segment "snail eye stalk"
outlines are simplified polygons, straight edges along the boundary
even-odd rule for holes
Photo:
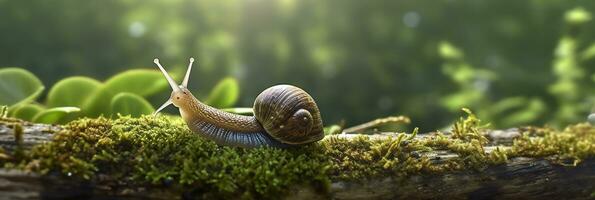
[[[178,91],[180,90],[178,86],[175,82],[167,72],[161,65],[159,62],[159,59],[155,58],[154,61],[154,62],[159,68],[164,75],[167,80],[173,91]]]
[[[189,78],[191,71],[194,60],[194,58],[190,58],[190,62],[188,66],[187,71],[184,78],[182,82],[182,86],[186,88],[188,88],[188,84]]]
[[[167,72],[161,65],[159,61],[160,60],[156,58],[155,57],[154,62],[158,67],[161,71],[165,77],[167,81],[171,87],[173,91],[173,92],[177,92],[181,91],[179,87],[172,78]],[[171,98],[170,98],[153,113],[155,115],[166,107],[173,103],[172,102]],[[186,79],[183,81],[187,83],[187,80]],[[193,61],[193,59],[190,60]],[[187,71],[190,72],[190,70]]]

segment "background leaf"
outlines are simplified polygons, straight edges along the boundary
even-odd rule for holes
[[[78,76],[73,77],[65,78],[56,83],[50,90],[48,94],[47,106],[49,107],[72,106],[81,107],[85,101],[94,92],[101,86],[100,82],[94,79],[86,77]]]
[[[122,92],[126,92],[135,94],[140,96],[145,97],[152,95],[169,87],[168,84],[163,76],[160,72],[156,70],[138,69],[130,70],[118,74],[105,81],[105,88],[111,92],[115,94]]]
[[[496,121],[507,117],[531,103],[501,112],[492,112],[491,106],[509,97],[540,98],[548,110],[530,123],[534,125],[575,123],[584,120],[595,97],[595,66],[595,33],[593,15],[587,13],[595,11],[595,1],[527,1],[523,4],[506,1],[445,1],[411,1],[407,3],[384,0],[382,6],[373,1],[283,1],[269,0],[232,3],[221,1],[150,1],[129,0],[106,3],[90,3],[86,1],[0,1],[2,24],[12,30],[0,32],[5,48],[0,48],[3,63],[24,65],[45,83],[54,83],[71,74],[80,74],[103,81],[129,67],[144,66],[148,69],[158,71],[151,61],[157,56],[161,57],[168,71],[184,75],[190,55],[198,59],[193,72],[190,89],[205,101],[214,85],[223,77],[233,75],[240,83],[242,92],[237,103],[252,104],[256,95],[274,84],[285,83],[299,86],[311,95],[322,111],[327,125],[343,120],[349,126],[385,115],[405,114],[415,119],[422,132],[434,131],[451,123],[462,105],[475,110],[484,121]],[[169,88],[146,98],[156,107],[169,97]],[[266,4],[267,14],[256,14],[239,24],[237,19]],[[97,113],[109,113],[111,96],[107,96]],[[148,10],[175,10],[184,6],[185,12],[159,13]],[[481,75],[482,70],[497,74],[497,80]],[[88,33],[100,29],[101,38]],[[497,121],[494,127],[508,128]],[[84,44],[87,48],[76,48],[74,44]],[[554,92],[549,89],[554,83],[558,89]],[[178,114],[172,106],[167,111]],[[487,117],[483,113],[497,113]],[[158,33],[154,27],[163,27]]]
[[[9,109],[15,107],[20,104],[29,102],[35,100],[41,93],[43,91],[44,87],[40,80],[34,75],[28,71],[24,69],[18,68],[6,68],[4,69],[0,69],[0,105],[8,105]]]
[[[239,94],[239,85],[237,79],[230,77],[228,77],[221,80],[213,89],[205,102],[207,104],[217,108],[227,108],[233,106],[237,102]]]
[[[11,114],[11,117],[13,117],[29,121],[32,121],[34,117],[45,109],[42,105],[36,104],[26,104],[16,107],[14,110]]]
[[[140,96],[132,93],[128,93],[124,92],[125,93],[120,93],[114,96],[111,101],[111,105],[112,113],[118,113],[124,115],[130,115],[134,117],[138,117],[144,114],[152,114],[155,110],[150,103]]]
[[[97,117],[101,115],[109,115],[110,105],[109,103],[114,95],[115,94],[106,89],[105,88],[104,86],[100,86],[87,100],[83,105],[82,110],[84,115],[88,117]]]
[[[116,75],[109,79],[95,92],[91,96],[84,104],[83,111],[86,116],[95,117],[102,115],[102,114],[107,115],[112,114],[108,111],[111,107],[110,103],[115,95],[124,92],[134,94],[142,97],[146,97],[152,95],[169,87],[168,84],[163,76],[159,71],[142,69],[137,69],[133,70],[129,70]]]
[[[62,123],[62,119],[70,114],[79,112],[80,110],[79,108],[75,107],[58,107],[54,108],[48,109],[39,113],[33,118],[33,122],[40,123],[53,124],[58,123]]]

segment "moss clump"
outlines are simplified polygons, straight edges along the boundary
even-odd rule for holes
[[[484,146],[488,144],[489,140],[485,135],[485,129],[488,125],[481,124],[481,120],[476,117],[469,109],[462,109],[468,116],[465,118],[461,118],[454,123],[451,133],[449,136],[439,132],[424,140],[418,140],[417,145],[421,147],[430,147],[430,150],[447,150],[458,154],[458,157],[445,164],[447,169],[451,170],[456,169],[471,168],[480,169],[492,164],[498,164],[505,163],[508,158],[507,153],[498,148],[494,151],[490,153],[485,152]]]
[[[524,132],[520,138],[514,141],[512,148],[508,154],[513,157],[517,157],[521,156],[528,157],[548,157],[552,160],[564,165],[570,165],[575,166],[585,159],[590,158],[595,156],[595,129],[590,123],[583,123],[579,124],[573,125],[567,127],[560,132],[550,128],[537,128],[533,127],[525,128]]]
[[[191,132],[179,117],[158,117],[146,116],[138,118],[122,117],[115,120],[102,118],[77,120],[68,124],[55,134],[52,142],[37,146],[25,153],[22,159],[3,164],[43,173],[56,172],[66,175],[94,180],[98,175],[129,184],[146,184],[169,185],[173,187],[226,197],[270,198],[283,193],[292,185],[309,184],[324,190],[330,181],[362,179],[378,176],[406,177],[413,174],[441,173],[455,170],[472,169],[480,170],[491,165],[505,163],[508,158],[521,156],[544,157],[555,155],[561,158],[571,158],[574,163],[595,156],[595,128],[588,124],[579,124],[560,131],[549,129],[525,129],[525,135],[515,140],[511,148],[497,148],[489,153],[484,150],[489,141],[484,134],[484,127],[471,111],[466,111],[469,116],[456,122],[450,134],[436,133],[423,137],[402,133],[380,140],[364,136],[348,139],[336,135],[328,136],[324,140],[311,145],[289,149],[260,148],[247,149],[219,146]],[[458,157],[442,162],[432,162],[427,153],[436,150],[443,150],[456,153]]]
[[[372,140],[368,137],[363,135],[353,139],[331,137],[320,143],[324,150],[324,156],[329,159],[331,164],[329,174],[332,179],[341,179],[345,180],[362,179],[379,175],[386,176],[388,175],[396,177],[401,177],[426,171],[434,171],[427,157],[421,157],[416,154],[412,153],[416,148],[408,144],[412,139],[402,133],[395,137],[390,137],[384,140]]]
[[[116,120],[111,120],[103,118],[78,120],[65,126],[64,130],[55,134],[53,142],[32,149],[29,160],[21,164],[27,169],[45,173],[55,170],[67,175],[90,179],[99,174],[108,174],[110,179],[126,181],[130,183],[173,184],[183,187],[199,188],[220,196],[242,195],[256,197],[280,193],[291,184],[310,183],[324,185],[328,182],[327,174],[328,164],[315,147],[307,147],[299,149],[280,150],[271,148],[245,149],[219,146],[190,132],[179,118],[158,118],[150,117],[132,118],[124,117]]]

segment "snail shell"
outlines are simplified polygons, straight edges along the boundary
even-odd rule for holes
[[[276,85],[265,90],[257,97],[254,103],[254,113],[257,120],[263,127],[268,134],[275,139],[283,143],[290,144],[301,144],[310,143],[322,139],[324,136],[322,121],[319,110],[313,98],[303,90],[297,87],[289,85]]]

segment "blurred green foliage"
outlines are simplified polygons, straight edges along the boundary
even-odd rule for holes
[[[74,107],[57,107],[48,109],[39,112],[34,116],[32,120],[33,122],[42,123],[64,123],[65,121],[64,122],[65,117],[71,113],[78,113],[80,110],[80,108]]]
[[[91,78],[78,76],[65,78],[54,85],[50,90],[45,105],[35,102],[44,87],[36,76],[24,69],[17,68],[0,69],[0,91],[0,103],[9,107],[2,107],[3,111],[7,108],[7,112],[9,116],[39,123],[65,123],[81,117],[89,117],[127,115],[137,117],[153,113],[155,109],[145,98],[168,88],[167,84],[159,71],[152,70],[130,70],[117,74],[103,83]],[[210,93],[214,94],[208,97],[210,105],[219,108],[228,108],[236,103],[239,90],[236,79],[228,77],[220,81],[217,87]]]
[[[37,114],[42,112],[45,108],[41,105],[34,103],[30,103],[32,104],[28,104],[15,108],[11,116],[16,118],[23,119],[29,121],[33,121],[34,118]]]
[[[146,114],[153,113],[155,110],[150,103],[140,96],[135,94],[126,92],[123,92],[118,94],[113,97],[110,103],[112,112],[117,112],[123,115],[130,115],[134,117],[138,117],[142,115],[142,114]]]
[[[234,105],[237,101],[239,94],[239,85],[236,79],[229,77],[220,81],[212,90],[208,97],[205,101],[206,104],[219,108],[228,108]]]
[[[445,62],[443,69],[444,73],[452,79],[459,87],[458,91],[443,97],[442,102],[445,107],[453,111],[466,106],[478,109],[480,115],[489,121],[501,127],[506,127],[543,121],[547,121],[553,125],[561,125],[584,120],[595,103],[595,88],[592,81],[588,79],[588,74],[593,74],[584,67],[592,57],[591,52],[595,47],[595,43],[588,47],[580,48],[578,37],[581,28],[591,20],[590,13],[581,8],[576,8],[566,12],[565,17],[568,29],[560,38],[554,54],[552,67],[555,81],[549,83],[548,87],[533,88],[545,94],[533,97],[521,96],[511,96],[494,100],[489,97],[489,86],[500,80],[501,75],[495,73],[491,70],[476,68],[465,61],[463,52],[448,42],[444,42],[439,45],[439,51]],[[546,103],[549,97],[553,99],[552,103]]]
[[[47,100],[47,105],[51,107],[62,106],[71,106],[82,107],[89,96],[101,86],[100,82],[91,78],[85,77],[75,76],[67,78],[61,80],[54,85],[48,93]]]
[[[121,93],[127,93],[137,95],[142,98],[145,98],[154,95],[160,91],[165,90],[169,87],[163,76],[159,71],[142,69],[133,69],[115,75],[111,77],[93,93],[89,97],[83,105],[83,111],[86,115],[94,117],[111,113],[111,109],[110,102],[112,102],[115,96]]]
[[[18,68],[5,68],[0,70],[0,105],[8,105],[12,108],[16,107],[20,105],[25,104],[33,100],[39,96],[44,89],[44,87],[40,80],[37,77],[26,70]]]
[[[497,127],[542,123],[565,124],[569,122],[584,121],[594,102],[595,31],[591,14],[595,9],[595,2],[586,0],[519,1],[515,0],[489,1],[478,0],[372,1],[344,0],[317,1],[311,0],[226,0],[222,1],[210,0],[149,1],[133,0],[79,1],[67,0],[45,1],[0,1],[0,46],[9,47],[0,49],[0,66],[23,66],[39,76],[44,83],[52,84],[64,77],[79,75],[101,80],[129,68],[152,68],[151,60],[156,57],[169,62],[186,60],[190,56],[198,60],[190,89],[202,99],[207,99],[207,90],[224,77],[235,77],[239,83],[239,106],[250,107],[255,97],[267,87],[281,83],[297,85],[307,91],[316,99],[326,123],[330,124],[345,120],[346,124],[354,124],[389,115],[406,115],[411,117],[413,126],[424,127],[426,131],[442,127],[451,122],[460,107],[470,107],[482,118],[492,122]],[[148,97],[141,95],[153,105],[160,104],[169,93],[165,89]],[[185,65],[169,67],[180,75]]]

